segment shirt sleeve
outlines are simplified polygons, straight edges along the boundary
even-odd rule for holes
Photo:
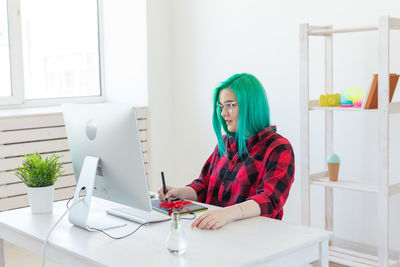
[[[283,212],[283,207],[288,197],[289,191],[294,179],[294,155],[292,147],[288,142],[277,146],[271,153],[266,163],[264,176],[262,182],[257,188],[257,194],[248,198],[254,200],[259,204],[261,211],[261,216],[269,217],[279,219],[281,219]]]
[[[197,201],[201,202],[205,202],[211,173],[214,166],[217,160],[218,154],[219,153],[218,149],[218,145],[217,145],[213,152],[209,157],[203,167],[200,174],[199,178],[195,179],[192,183],[187,185],[187,186],[191,187],[196,191],[197,197]]]

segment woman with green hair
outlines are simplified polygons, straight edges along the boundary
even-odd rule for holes
[[[167,193],[164,194],[162,188],[158,192],[161,200],[180,198],[187,199],[225,207],[221,209],[205,212],[192,223],[192,227],[203,229],[218,229],[230,221],[257,216],[264,216],[282,220],[283,212],[283,207],[288,197],[290,188],[294,178],[294,156],[292,147],[287,139],[276,133],[276,127],[270,125],[270,117],[268,101],[263,86],[255,76],[245,73],[233,75],[216,88],[214,94],[213,126],[218,142],[217,146],[204,165],[199,177],[186,187],[176,188],[167,186]],[[221,127],[226,132],[224,136],[221,132]]]

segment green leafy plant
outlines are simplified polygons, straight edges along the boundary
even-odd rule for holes
[[[64,173],[63,167],[63,163],[58,160],[62,157],[57,155],[52,155],[45,158],[39,153],[35,152],[37,153],[26,155],[25,153],[24,159],[21,166],[18,167],[15,171],[16,176],[20,179],[29,187],[44,187],[53,185],[60,176]]]

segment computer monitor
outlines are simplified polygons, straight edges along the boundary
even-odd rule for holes
[[[72,208],[69,215],[70,222],[78,226],[88,229],[88,217],[90,209],[90,204],[92,195],[125,205],[147,211],[152,211],[146,175],[136,115],[136,111],[130,106],[123,104],[102,103],[100,104],[64,104],[62,107],[72,162],[77,184],[73,204],[78,201],[80,191],[86,188],[86,198]],[[114,227],[110,225],[101,228],[105,229]],[[96,228],[100,227],[97,221]]]

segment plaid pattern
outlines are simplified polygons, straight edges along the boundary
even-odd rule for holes
[[[277,133],[274,125],[261,131],[256,135],[247,140],[246,144],[250,155],[243,156],[242,159],[238,156],[237,145],[233,137],[224,136],[224,140],[227,150],[227,155],[220,156],[218,150],[218,145],[205,164],[198,179],[195,179],[189,186],[193,188],[196,192],[198,197],[198,201],[223,207],[233,205],[251,199],[255,201],[259,204],[261,211],[261,215],[277,219],[282,219],[283,213],[283,207],[288,197],[289,191],[294,179],[294,155],[292,147],[288,140]]]

